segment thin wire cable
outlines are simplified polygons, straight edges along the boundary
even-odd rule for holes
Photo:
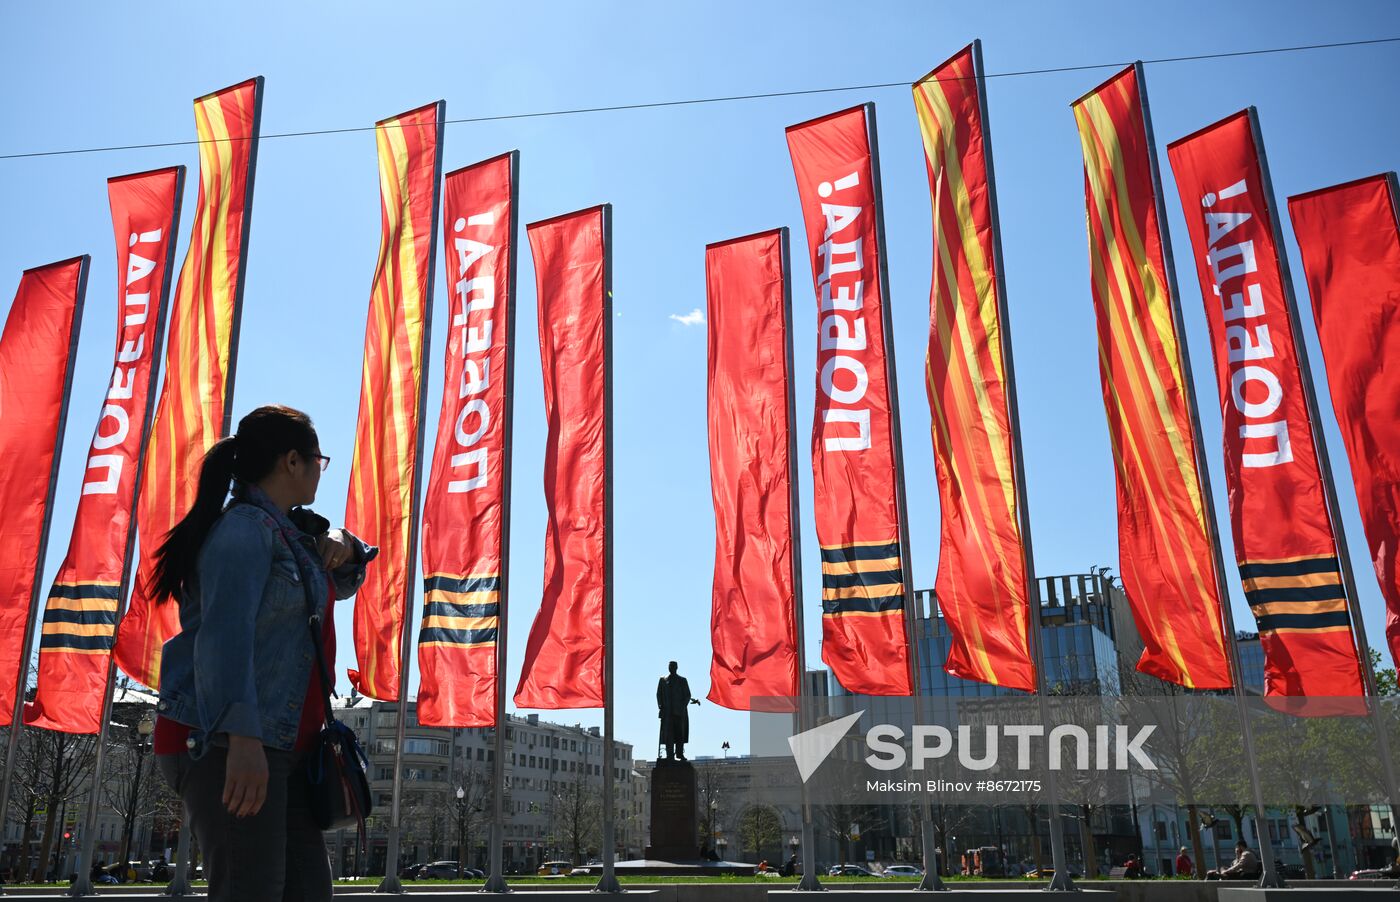
[[[444,125],[480,123],[609,112],[629,111],[869,90],[909,87],[910,81],[892,82],[650,102],[459,118],[442,120]],[[1353,47],[1400,42],[1399,36],[1350,41],[1158,58],[1141,61],[1145,65],[1178,63]],[[200,139],[71,149],[64,150],[0,154],[0,160],[6,160],[172,147],[195,146],[206,142]],[[985,74],[984,78],[1010,78],[1125,67],[1131,62],[1114,62],[1020,70]],[[378,125],[273,133],[259,136],[261,140],[318,136],[374,131]],[[206,139],[212,141],[230,139]]]

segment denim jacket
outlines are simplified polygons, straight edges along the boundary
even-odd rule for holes
[[[160,673],[159,714],[194,728],[189,745],[194,756],[202,756],[206,739],[224,744],[223,733],[258,738],[271,749],[293,749],[315,657],[306,611],[307,596],[296,561],[273,514],[255,505],[235,500],[213,525],[199,553],[196,570],[186,582],[180,606],[181,632],[164,644]],[[365,566],[379,551],[347,533],[354,551],[353,559],[330,573],[337,600],[352,596],[364,580]],[[328,588],[323,577],[320,585],[311,587],[316,615],[324,615]],[[313,537],[300,534],[297,541],[314,543]]]

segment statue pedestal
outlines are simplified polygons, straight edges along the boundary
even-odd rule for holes
[[[699,858],[697,803],[697,786],[695,770],[689,762],[670,762],[660,761],[652,770],[650,778],[651,842],[644,855],[648,859],[671,861],[693,861]]]

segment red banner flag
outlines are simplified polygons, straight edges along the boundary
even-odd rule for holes
[[[108,179],[108,190],[117,250],[117,336],[112,375],[90,446],[69,548],[48,596],[40,642],[38,685],[24,712],[25,724],[69,733],[90,734],[99,732],[120,603],[126,588],[129,559],[135,537],[133,509],[151,418],[157,359],[163,338],[184,178],[182,166]]]
[[[453,286],[451,329],[447,337],[442,405],[423,516],[424,611],[418,642],[420,683],[417,698],[417,720],[425,726],[477,727],[494,726],[504,644],[503,619],[509,526],[510,449],[516,261],[515,244],[518,186],[518,153],[512,152],[447,174],[444,187],[443,214],[447,284]]]
[[[206,451],[229,430],[251,213],[263,83],[261,76],[193,101],[199,142],[200,184],[190,241],[171,304],[163,389],[150,433],[137,504],[137,525],[140,553],[131,600],[118,628],[114,654],[118,666],[138,682],[157,689],[163,643],[179,631],[177,605],[154,603],[155,553],[166,536],[192,506],[197,490],[199,469]]]
[[[1265,696],[1332,697],[1364,695],[1326,494],[1320,473],[1292,321],[1291,300],[1280,266],[1271,199],[1262,169],[1251,110],[1246,110],[1168,145],[1168,155],[1190,235],[1211,338],[1223,420],[1223,444],[1237,562],[1265,655]]]
[[[1395,404],[1400,395],[1400,371],[1390,364],[1400,359],[1400,223],[1395,176],[1392,172],[1288,198],[1288,206],[1302,257],[1334,410],[1346,448],[1363,524],[1387,610],[1386,635],[1393,661],[1400,661],[1400,477],[1400,423]]]
[[[1145,102],[1136,68],[1131,66],[1073,104],[1083,155],[1092,286],[1097,321],[1101,379],[1117,477],[1120,566],[1123,582],[1145,650],[1137,665],[1140,671],[1193,689],[1223,689],[1232,686],[1223,630],[1219,582],[1205,515],[1193,425],[1193,401],[1187,390],[1164,255],[1156,175]]]
[[[602,707],[604,703],[605,616],[610,593],[610,473],[610,209],[604,205],[528,225],[527,232],[535,265],[540,345],[548,428],[544,481],[548,513],[542,602],[531,627],[514,702],[520,707],[549,709]]]
[[[869,104],[788,127],[787,138],[802,207],[818,304],[817,391],[812,443],[816,528],[823,570],[823,660],[849,692],[873,695],[910,695],[913,687],[906,616],[907,572],[899,512],[895,407],[886,350],[892,355],[881,253],[882,225]]]
[[[357,594],[354,609],[354,638],[359,669],[347,672],[356,691],[373,698],[391,702],[400,699],[405,638],[413,572],[424,424],[421,415],[426,393],[425,354],[429,342],[445,103],[440,101],[376,123],[382,217],[381,241],[369,304],[355,447],[351,467],[346,516],[346,529],[382,550]]]
[[[941,540],[935,594],[953,639],[944,670],[963,678],[1034,692],[1036,679],[1029,646],[1029,602],[1014,461],[1014,424],[1009,413],[1005,372],[989,154],[985,144],[978,55],[971,45],[918,81],[912,88],[925,152],[933,208],[934,258],[926,373],[941,510]]]
[[[40,568],[46,546],[85,293],[89,259],[87,255],[24,271],[0,337],[0,458],[6,462],[0,473],[0,510],[5,512],[5,541],[0,544],[0,632],[7,640],[0,643],[0,711],[7,727],[15,723],[17,691],[24,691],[33,620],[38,610]]]
[[[780,229],[710,245],[706,249],[709,451],[716,534],[711,623],[712,648],[710,701],[732,709],[752,710],[755,698],[790,698],[800,693],[798,662],[796,551],[793,534],[795,477],[791,455],[791,352],[787,230]],[[775,703],[761,703],[766,711]]]

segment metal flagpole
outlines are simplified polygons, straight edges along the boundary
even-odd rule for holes
[[[916,709],[921,706],[917,700],[923,698],[920,632],[921,621],[913,588],[912,568],[897,383],[897,375],[887,259],[888,253],[885,237],[875,104],[864,103],[871,160],[881,299],[882,325],[884,340],[886,381],[890,402],[891,441],[895,471],[894,490],[898,520],[905,621],[909,644],[908,648],[912,690]],[[931,803],[927,793],[920,793],[921,850],[924,872],[917,891],[936,891],[945,889],[939,873],[937,851],[934,843]]]
[[[1195,463],[1207,537],[1211,548],[1224,631],[1224,638],[1236,705],[1241,722],[1242,737],[1256,815],[1256,833],[1259,839],[1262,870],[1259,887],[1269,888],[1284,887],[1283,877],[1276,869],[1261,786],[1258,774],[1256,753],[1235,633],[1234,619],[1224,573],[1224,565],[1209,473],[1203,453],[1200,423],[1196,410],[1196,398],[1170,236],[1162,194],[1161,182],[1142,62],[1137,60],[1134,64],[1142,109],[1154,195],[1154,201],[1161,237],[1165,272],[1172,301],[1169,305],[1175,331],[1195,449]]]
[[[177,897],[193,895],[188,878],[191,828],[188,815],[182,822],[178,838],[174,877],[164,892],[166,896]]]
[[[435,149],[433,197],[430,220],[427,271],[429,275],[424,291],[420,381],[417,402],[417,422],[407,550],[404,613],[401,637],[391,817],[386,853],[386,873],[375,893],[403,893],[398,871],[402,790],[402,762],[406,725],[409,664],[412,648],[412,631],[413,603],[418,591],[415,582],[417,569],[423,450],[426,422],[423,413],[426,406],[433,299],[433,293],[440,204],[445,100],[435,103]]]
[[[509,568],[511,467],[516,290],[519,181],[519,150],[510,152],[510,211],[507,274],[508,285],[505,315],[506,342],[503,381],[504,407],[502,477],[501,549],[498,600],[498,624],[496,634],[496,704],[493,746],[494,768],[494,792],[489,875],[482,892],[499,893],[511,892],[503,874],[505,767],[505,735],[507,727],[505,674],[507,659],[508,574]]]
[[[804,598],[801,571],[801,551],[797,460],[795,398],[793,387],[792,308],[789,229],[782,226],[779,230],[781,270],[783,293],[783,317],[785,368],[785,383],[791,548],[790,564],[794,590],[794,619],[796,662],[798,676],[797,733],[804,732],[812,727],[806,667],[804,616]],[[802,876],[797,891],[822,891],[815,861],[815,833],[809,789],[805,781],[801,781]]]
[[[75,305],[73,320],[65,365],[64,384],[55,438],[54,451],[44,505],[43,519],[35,559],[36,563],[16,680],[14,704],[10,723],[3,784],[0,788],[0,827],[8,823],[8,809],[19,742],[23,731],[23,708],[26,694],[29,661],[33,650],[34,628],[39,606],[42,569],[47,547],[70,398],[90,263],[90,255],[81,255]]]
[[[165,328],[183,194],[185,167],[179,164],[176,175],[173,212],[167,233],[166,265],[159,296],[154,339],[150,351],[152,362],[148,378],[145,414],[139,442],[118,597],[122,602],[128,599],[136,537],[137,510],[144,474],[144,464],[156,406],[155,394]],[[88,802],[82,835],[83,839],[77,864],[77,879],[66,895],[77,897],[95,894],[90,874],[94,851],[99,791],[104,775],[108,725],[111,714],[116,673],[115,656],[109,648],[107,672]],[[113,636],[124,614],[124,610],[118,613]]]
[[[1276,250],[1285,302],[1294,339],[1298,365],[1328,511],[1334,535],[1344,589],[1353,626],[1368,710],[1376,734],[1383,779],[1394,825],[1400,812],[1396,775],[1389,739],[1384,723],[1353,569],[1337,499],[1337,493],[1316,397],[1316,391],[1302,329],[1297,300],[1283,239],[1268,162],[1256,109],[1250,106],[1248,116],[1263,182],[1262,188],[1269,213],[1269,223]],[[1394,184],[1395,175],[1390,173],[1392,205],[1395,197]],[[1329,837],[1332,832],[1329,814]]]
[[[614,798],[615,772],[616,768],[614,738],[614,621],[613,602],[614,587],[613,470],[612,337],[612,211],[610,203],[601,206],[604,260],[603,270],[604,384],[604,566],[604,700],[602,864],[603,872],[593,891],[600,893],[619,893],[623,891],[614,872],[616,814]]]
[[[1011,332],[1000,234],[999,217],[981,44],[979,39],[973,41],[974,73],[978,94],[987,182],[998,311],[1002,339],[1000,343],[1011,437],[1018,524],[1023,550],[1023,568],[1029,612],[1029,641],[1036,677],[1036,696],[1042,725],[1049,726],[1048,685],[1042,639],[1042,615],[1039,587],[1035,573],[1020,427],[1018,398],[1011,341]],[[1052,891],[1072,891],[1076,889],[1068,869],[1063,837],[1061,803],[1055,770],[1047,768],[1048,822],[1051,844],[1053,875],[1048,889]],[[1034,830],[1032,841],[1039,843],[1038,830]]]

